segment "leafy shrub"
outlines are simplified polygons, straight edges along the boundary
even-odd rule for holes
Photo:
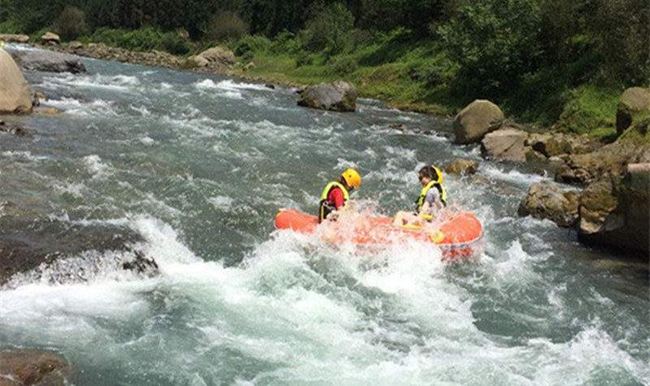
[[[79,8],[72,6],[66,6],[55,21],[54,28],[61,38],[66,41],[73,40],[86,33],[88,29],[86,22],[85,13]]]
[[[304,51],[302,51],[297,55],[296,60],[296,67],[300,67],[314,64],[314,55]]]
[[[109,45],[137,51],[163,50],[178,55],[183,55],[188,53],[191,49],[189,42],[174,32],[163,32],[157,29],[149,27],[139,29],[130,31],[128,30],[101,28],[95,31],[87,40],[94,42],[102,42]]]
[[[247,35],[237,41],[233,48],[234,55],[241,56],[253,54],[257,52],[265,52],[269,50],[271,46],[271,41],[267,38],[263,36],[257,35]]]
[[[191,48],[188,42],[188,40],[179,35],[177,32],[167,32],[162,35],[161,40],[161,48],[170,53],[177,55],[184,55],[190,52]]]
[[[351,33],[354,23],[354,18],[351,12],[342,4],[337,2],[330,5],[315,13],[315,15],[306,23],[306,27],[303,32],[304,40],[304,47],[312,52],[323,51],[331,55],[343,52],[351,47]]]
[[[450,57],[461,66],[454,87],[456,91],[470,99],[477,97],[499,98],[517,87],[522,75],[535,71],[539,63],[539,56],[542,51],[538,37],[541,21],[538,2],[534,0],[488,0],[480,2],[471,3],[458,10],[458,16],[439,28],[439,34],[449,51]]]
[[[343,75],[348,74],[357,70],[358,68],[358,64],[357,60],[353,57],[349,55],[343,56],[337,56],[332,58],[328,61],[328,65],[329,69],[333,73],[337,75]]]
[[[236,40],[247,34],[249,29],[248,25],[235,13],[226,11],[217,14],[210,20],[205,36],[211,40],[221,41]]]
[[[299,38],[293,33],[289,32],[285,30],[277,35],[273,41],[271,47],[271,52],[278,54],[290,54],[301,55],[303,52],[302,48],[302,44]]]

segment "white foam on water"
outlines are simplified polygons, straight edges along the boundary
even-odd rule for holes
[[[154,145],[156,141],[152,138],[148,136],[143,136],[145,137],[141,137],[138,139],[141,144],[148,146]]]
[[[139,79],[135,76],[121,75],[103,75],[99,74],[89,75],[68,74],[64,75],[59,75],[45,78],[42,85],[46,87],[57,88],[65,87],[70,88],[95,89],[102,89],[110,91],[115,91],[125,93],[131,93],[136,92],[141,83]]]
[[[208,198],[208,202],[214,206],[215,208],[223,211],[227,211],[231,209],[234,202],[234,199],[230,197],[226,196],[214,196],[216,197],[212,197]]]
[[[112,102],[99,99],[88,102],[83,102],[73,98],[64,98],[58,99],[49,99],[44,105],[52,106],[64,110],[64,113],[85,116],[104,116],[108,115],[113,116],[117,115],[114,106]]]
[[[51,158],[43,155],[35,155],[30,151],[2,151],[2,156],[16,161],[20,161],[24,162],[26,161],[33,162],[47,160]]]
[[[533,174],[529,174],[523,173],[515,169],[505,172],[498,167],[491,164],[483,164],[481,168],[481,173],[486,175],[493,179],[499,180],[516,184],[516,185],[526,187],[534,183],[544,181],[552,181],[552,177]]]
[[[111,166],[103,162],[101,158],[97,155],[90,155],[83,158],[82,160],[88,172],[92,174],[94,179],[104,179],[112,174],[112,170]]]

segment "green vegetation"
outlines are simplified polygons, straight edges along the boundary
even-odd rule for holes
[[[36,34],[51,28],[66,40],[77,38],[137,50],[165,50],[175,54],[189,55],[215,44],[229,44],[243,65],[252,61],[245,75],[286,83],[314,83],[344,78],[356,84],[361,95],[385,100],[398,107],[437,113],[452,113],[477,97],[491,99],[520,121],[603,137],[612,135],[617,98],[625,87],[650,84],[650,3],[646,0],[488,0],[477,2],[466,0],[355,0],[339,1],[313,0],[140,0],[135,2],[95,0],[0,0],[0,32]]]

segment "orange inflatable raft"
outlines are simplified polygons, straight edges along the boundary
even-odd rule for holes
[[[447,261],[460,261],[469,259],[476,256],[482,252],[482,245],[481,241],[483,233],[482,225],[472,212],[461,212],[446,217],[436,228],[406,227],[394,226],[391,218],[386,216],[358,217],[346,222],[328,222],[324,224],[327,228],[320,235],[327,241],[336,243],[343,242],[351,242],[364,245],[386,245],[410,239],[429,242],[438,246],[443,251],[443,259]],[[293,209],[281,209],[275,218],[275,228],[280,229],[288,229],[302,233],[314,233],[319,225],[317,216],[312,215]]]

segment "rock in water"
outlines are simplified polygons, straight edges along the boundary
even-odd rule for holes
[[[68,384],[67,379],[70,373],[70,366],[66,359],[55,353],[46,351],[34,350],[14,350],[0,352],[0,385],[43,385],[62,386]]]
[[[42,51],[19,51],[11,52],[14,56],[21,64],[24,69],[29,70],[47,72],[69,72],[74,74],[86,72],[86,68],[79,57],[72,55],[50,51]]]
[[[32,108],[31,90],[22,73],[13,58],[7,52],[0,48],[0,114],[23,113],[30,113]]]
[[[300,98],[297,105],[318,109],[345,112],[351,112],[356,110],[356,105],[357,93],[355,88],[349,83],[342,81],[337,81],[329,84],[325,83],[307,87],[300,94]]]
[[[629,88],[621,95],[616,116],[616,124],[617,132],[619,135],[635,123],[635,118],[638,116],[650,116],[650,88],[632,87],[634,88]]]
[[[504,120],[504,115],[501,109],[495,104],[487,100],[475,100],[458,113],[455,118],[453,126],[455,137],[455,142],[459,144],[466,144],[478,142],[482,139],[484,135],[499,128]]]
[[[526,154],[527,150],[525,144],[528,137],[527,133],[521,130],[509,128],[502,129],[486,134],[481,143],[481,149],[483,156],[490,159],[507,161],[522,162],[526,161]]]
[[[530,215],[536,218],[551,220],[561,227],[570,227],[574,225],[578,218],[578,205],[579,207],[578,193],[573,191],[563,192],[555,185],[549,182],[542,182],[531,185],[526,197],[521,203],[518,210],[519,216],[526,216]]]
[[[445,172],[449,174],[463,175],[467,175],[474,174],[477,172],[479,165],[477,161],[464,159],[456,159],[444,166]]]

